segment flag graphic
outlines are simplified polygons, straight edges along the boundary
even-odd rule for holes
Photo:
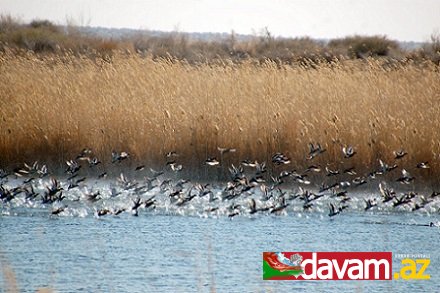
[[[292,276],[296,277],[300,275],[303,271],[301,265],[302,257],[298,254],[293,254],[288,257],[282,252],[263,252],[263,279],[266,280],[277,279],[277,277],[281,277]]]

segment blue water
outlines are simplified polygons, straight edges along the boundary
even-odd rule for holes
[[[141,213],[137,218],[126,213],[116,217],[53,217],[47,211],[36,210],[0,216],[0,292],[6,292],[15,282],[20,292],[34,292],[39,288],[50,288],[58,292],[276,292],[284,291],[371,292],[438,292],[440,285],[440,252],[438,245],[440,238],[440,228],[421,226],[440,219],[439,214],[394,213],[349,211],[332,218],[319,213],[299,214],[292,212],[285,216],[228,217],[211,218]],[[426,273],[431,274],[431,280],[422,281],[262,281],[262,251],[391,251],[395,253],[421,253],[429,255],[431,263]],[[393,270],[399,266],[399,260],[394,259]]]

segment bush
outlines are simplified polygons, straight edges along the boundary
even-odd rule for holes
[[[51,22],[47,20],[34,20],[28,25],[32,28],[41,29],[49,31],[53,33],[59,33],[60,31],[58,27]]]
[[[9,33],[15,30],[19,27],[19,21],[11,16],[9,15],[0,15],[0,36],[5,35],[3,34]]]
[[[425,58],[430,60],[432,61],[436,64],[440,65],[440,34],[432,34],[431,37],[431,42],[425,45],[423,49],[425,53]]]
[[[392,51],[398,51],[399,47],[398,43],[395,41],[387,39],[385,36],[374,36],[368,37],[356,36],[346,37],[346,38],[331,40],[328,45],[329,48],[338,52],[350,58],[362,58],[380,56],[389,56]]]
[[[38,28],[26,27],[28,28],[23,28],[12,33],[10,41],[17,46],[23,48],[37,52],[46,52],[48,51],[52,52],[56,50],[56,45],[62,40],[62,35],[56,34],[50,31],[48,31],[42,28]]]

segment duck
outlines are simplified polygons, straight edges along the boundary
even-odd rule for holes
[[[220,153],[221,156],[227,153],[232,153],[236,152],[236,149],[234,148],[227,148],[217,147],[217,149]]]
[[[411,176],[411,174],[407,171],[404,169],[402,169],[402,176],[397,179],[397,181],[403,184],[409,184],[416,179],[414,178],[416,177]]]
[[[143,171],[145,169],[145,165],[140,165],[136,167],[135,170],[136,171]]]
[[[309,172],[314,172],[318,173],[321,172],[321,167],[318,165],[312,165],[308,166],[304,172],[306,173]]]
[[[210,166],[216,166],[220,164],[220,162],[214,157],[208,157],[210,158],[206,159],[205,163]]]
[[[317,143],[316,147],[313,143],[309,143],[309,153],[307,157],[306,158],[307,160],[311,160],[316,157],[316,156],[325,152],[326,150],[327,149],[323,149],[319,143]]]
[[[54,215],[58,215],[66,210],[67,206],[66,204],[65,206],[57,207],[59,208],[52,209],[51,214]]]
[[[288,157],[281,153],[277,153],[272,156],[272,162],[276,165],[283,165],[290,164],[291,162],[291,161]]]
[[[421,162],[417,164],[417,168],[422,169],[428,169],[430,168],[429,163],[428,161],[424,162]]]
[[[177,152],[175,151],[171,151],[165,154],[166,159],[167,158],[170,158],[179,156]]]
[[[357,174],[354,167],[350,167],[346,169],[342,172],[347,174],[349,175],[353,175],[351,176],[356,175],[357,175]]]
[[[344,146],[342,149],[343,155],[344,153],[344,158],[349,158],[353,157],[356,153],[356,152],[352,146],[348,145],[349,146]]]
[[[328,216],[331,217],[335,216],[341,213],[342,209],[340,208],[336,209],[334,205],[331,202],[329,205],[329,212]]]
[[[80,165],[74,160],[69,160],[71,161],[66,161],[67,166],[68,166],[65,172],[68,174],[72,174],[72,175],[76,173],[81,169],[81,165]]]
[[[406,153],[403,149],[399,149],[401,150],[393,151],[393,153],[395,157],[395,159],[401,159],[407,155],[407,151]]]
[[[84,148],[77,156],[75,159],[78,160],[89,160],[90,158],[89,156],[92,154],[92,150],[89,148]]]
[[[130,156],[130,154],[124,151],[120,152],[112,151],[112,163],[116,163],[116,162],[120,163],[124,160],[128,159]]]
[[[325,167],[327,174],[328,177],[333,176],[339,175],[340,173],[340,171],[338,170],[332,170],[327,166]]]
[[[173,164],[169,164],[172,171],[177,172],[181,171],[183,170],[183,166],[182,164],[172,163]]]
[[[364,201],[366,205],[367,206],[363,209],[366,211],[376,206],[377,204],[375,199],[364,199]]]

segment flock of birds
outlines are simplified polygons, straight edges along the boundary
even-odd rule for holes
[[[65,175],[59,176],[50,173],[46,165],[41,165],[37,162],[25,164],[9,173],[0,168],[0,213],[5,214],[25,208],[47,211],[53,216],[86,216],[92,214],[96,217],[125,214],[138,216],[139,212],[207,216],[226,216],[230,218],[242,215],[247,216],[259,214],[279,215],[293,212],[300,214],[315,212],[332,217],[351,210],[363,210],[419,212],[434,214],[440,212],[440,193],[435,191],[424,195],[411,191],[398,194],[379,177],[398,169],[397,162],[403,160],[407,154],[403,149],[394,152],[394,162],[391,166],[380,160],[378,168],[363,176],[359,176],[353,167],[336,170],[312,164],[301,172],[289,168],[292,161],[283,153],[276,153],[271,157],[272,172],[268,172],[267,163],[247,160],[242,161],[237,165],[228,166],[230,180],[226,182],[206,183],[199,183],[169,175],[183,170],[183,165],[178,163],[179,154],[173,151],[166,154],[164,168],[160,172],[141,165],[132,170],[144,179],[130,179],[122,173],[114,180],[106,180],[107,173],[103,172],[96,176],[84,176],[102,162],[87,148],[81,151],[76,158],[66,161]],[[222,159],[236,149],[217,147],[221,160],[214,157],[207,158],[204,164],[209,168],[227,167],[222,165]],[[309,143],[309,152],[306,157],[310,163],[327,151],[318,144]],[[396,175],[395,181],[405,185],[411,185],[415,179],[406,169],[400,169],[400,176]],[[118,165],[130,159],[130,153],[113,151],[110,163]],[[343,146],[342,151],[343,158],[348,162],[357,154],[353,146]],[[321,177],[333,183],[313,186],[311,173],[321,173]],[[367,182],[379,187],[379,192],[354,190]],[[421,162],[414,167],[421,170],[430,169],[429,162]],[[436,226],[439,224],[431,222],[428,226]]]

